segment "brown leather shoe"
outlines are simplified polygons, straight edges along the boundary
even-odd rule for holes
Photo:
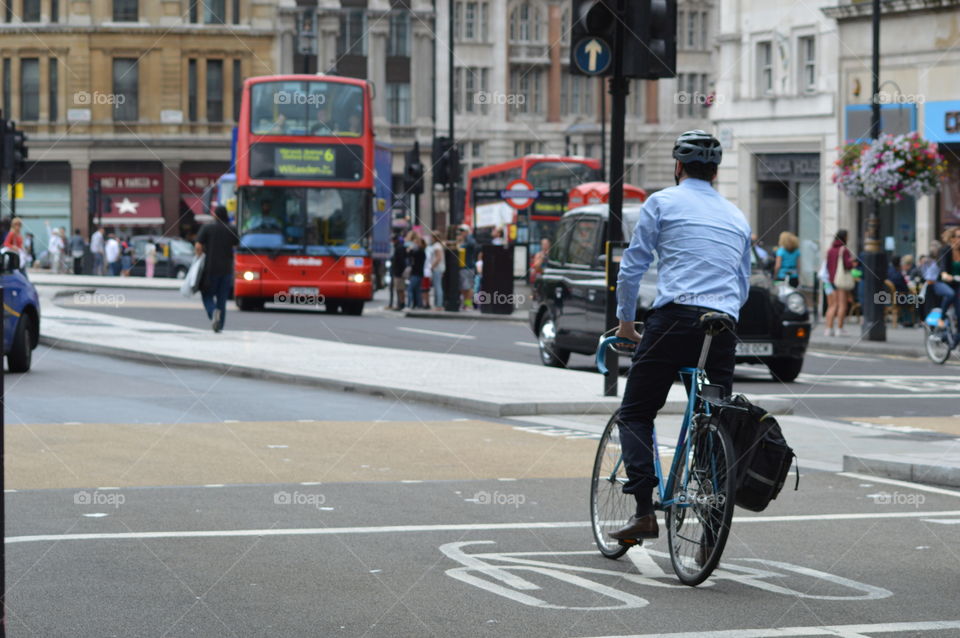
[[[659,535],[659,528],[655,513],[651,513],[643,516],[632,516],[625,526],[607,535],[616,540],[648,539],[656,539]]]

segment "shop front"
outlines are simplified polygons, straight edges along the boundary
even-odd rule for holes
[[[63,228],[68,238],[72,236],[73,230],[70,223],[70,168],[66,162],[37,162],[27,166],[21,178],[22,186],[20,190],[21,197],[15,201],[15,214],[23,220],[23,234],[29,233],[33,235],[33,255],[39,259],[47,249],[50,229]],[[11,216],[10,190],[4,179],[2,198],[2,217],[6,219]]]
[[[934,236],[938,238],[947,227],[960,226],[960,100],[932,101],[924,104],[924,137],[932,142],[936,142],[947,163],[947,169],[942,181],[941,189],[937,195],[936,213],[937,219]]]
[[[155,173],[125,174],[98,172],[91,172],[90,186],[99,183],[101,195],[101,206],[95,218],[97,224],[102,225],[107,232],[112,232],[123,238],[141,234],[161,234],[165,231],[161,205],[162,183],[162,176],[159,171]]]
[[[821,258],[820,238],[821,178],[820,153],[755,154],[757,187],[757,223],[755,231],[760,238],[761,244],[769,250],[775,249],[781,232],[788,231],[797,235],[800,241],[801,257],[801,269],[800,278],[802,286],[812,286]]]

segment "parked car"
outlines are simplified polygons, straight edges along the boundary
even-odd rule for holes
[[[40,325],[40,304],[36,289],[21,269],[19,254],[15,252],[5,252],[0,255],[0,277],[3,287],[3,327],[4,353],[7,358],[8,367],[11,372],[26,372],[30,370],[32,359],[32,351],[38,346]]]
[[[154,277],[167,277],[183,279],[188,271],[194,256],[194,246],[188,241],[178,238],[147,235],[137,235],[130,238],[130,243],[134,253],[134,260],[130,274],[134,276],[146,276],[145,248],[148,242],[153,242],[157,247],[157,260],[154,273]]]
[[[566,365],[571,353],[594,354],[600,336],[605,330],[605,244],[608,209],[607,204],[595,204],[568,211],[560,221],[543,274],[534,285],[535,303],[529,318],[531,327],[538,339],[541,360],[544,365],[562,367]],[[766,364],[774,378],[783,381],[793,381],[801,370],[810,334],[810,316],[803,296],[791,287],[774,283],[754,252],[749,297],[741,310],[737,330],[737,363]],[[657,269],[655,262],[642,279],[639,290],[636,317],[641,322],[655,300]],[[623,230],[625,239],[631,237],[640,213],[641,205],[625,205],[623,209]]]

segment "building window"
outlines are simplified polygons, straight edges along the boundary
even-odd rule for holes
[[[367,55],[366,30],[366,15],[363,10],[348,10],[340,14],[340,31],[338,41],[338,56],[350,55],[363,56]]]
[[[509,34],[511,42],[539,42],[541,39],[541,33],[540,12],[538,8],[525,2],[513,8],[510,19]]]
[[[538,141],[523,141],[514,143],[514,157],[520,157],[532,154],[542,154],[543,150],[543,143]]]
[[[198,118],[197,85],[198,80],[197,71],[197,59],[188,59],[188,121],[192,122],[196,122]]]
[[[570,12],[569,8],[563,8],[561,15],[561,44],[569,44],[571,27],[570,22]]]
[[[489,41],[489,2],[479,2],[480,12],[480,40],[484,42]]]
[[[54,23],[59,22],[59,0],[50,0],[50,21]]]
[[[799,38],[799,57],[801,61],[801,70],[800,87],[803,92],[813,92],[816,88],[816,50],[815,39],[812,35]]]
[[[223,60],[207,60],[206,69],[206,96],[207,122],[223,122]]]
[[[581,115],[592,116],[594,112],[594,106],[596,93],[592,90],[594,85],[592,78],[578,75],[563,74],[561,82],[561,115]]]
[[[20,113],[20,119],[24,121],[37,121],[39,117],[40,79],[39,74],[39,58],[26,58],[21,60],[20,92],[21,96]]]
[[[705,50],[709,49],[709,22],[708,20],[709,12],[705,11],[700,14],[701,44],[701,48]]]
[[[464,75],[464,79],[463,84],[465,93],[464,98],[464,108],[466,112],[472,113],[477,111],[478,104],[477,93],[477,79],[476,70],[472,68],[463,69]]]
[[[114,121],[138,121],[138,61],[134,58],[115,58],[113,62],[113,92],[116,101],[114,107]]]
[[[410,57],[410,32],[411,28],[410,15],[406,10],[398,10],[391,13],[389,21],[388,56],[399,57]]]
[[[693,11],[688,12],[687,41],[687,48],[692,49],[698,48],[696,41],[698,12]]]
[[[3,113],[10,115],[11,113],[11,98],[12,94],[11,81],[11,58],[3,58],[2,101]]]
[[[466,2],[464,14],[464,40],[472,40],[476,39],[477,27],[477,2]]]
[[[625,147],[625,180],[627,184],[643,187],[644,183],[644,166],[642,163],[644,148],[642,144],[638,143],[628,143]]]
[[[627,116],[639,119],[643,117],[643,101],[645,86],[642,82],[636,81],[631,88],[631,92],[627,99]]]
[[[225,24],[225,0],[202,0],[202,4],[204,12],[204,24]]]
[[[522,95],[524,100],[517,99],[516,110],[521,113],[528,113],[533,114],[542,112],[542,72],[539,68],[517,67],[512,70],[510,79],[511,93],[518,98]]]
[[[387,119],[391,124],[404,125],[410,124],[411,120],[411,111],[410,104],[411,100],[410,85],[406,83],[387,83],[386,87],[387,89],[386,103],[387,109]]]
[[[682,34],[685,23],[685,18],[686,14],[684,10],[679,10],[677,14],[677,29],[678,33],[677,42],[677,49],[681,50],[685,49],[685,39]]]
[[[4,21],[8,23],[12,22],[13,15],[12,12],[12,0],[0,0],[3,2],[4,10]]]
[[[233,121],[238,122],[240,118],[240,113],[242,98],[243,79],[242,74],[242,65],[241,60],[233,60]]]
[[[762,96],[771,94],[773,90],[773,76],[772,43],[769,41],[757,42],[757,88],[758,94]]]
[[[134,22],[138,21],[138,0],[113,0],[113,21],[118,22]]]
[[[22,22],[39,22],[41,18],[41,0],[23,0],[22,13]],[[12,4],[12,0],[5,0],[8,5]]]
[[[58,62],[57,58],[49,58],[48,77],[49,82],[48,87],[48,99],[49,109],[48,122],[56,122],[58,119]]]
[[[240,24],[240,0],[232,0],[232,24]]]

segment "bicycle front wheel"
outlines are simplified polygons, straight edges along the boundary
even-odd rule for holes
[[[618,558],[626,553],[630,547],[609,537],[608,533],[623,527],[636,510],[636,502],[632,495],[624,494],[622,489],[627,480],[626,471],[622,459],[618,421],[619,412],[615,412],[607,424],[599,443],[592,475],[590,500],[592,528],[597,547],[604,556],[613,559]]]
[[[729,534],[735,502],[735,459],[733,445],[729,434],[713,420],[707,420],[691,432],[686,446],[685,455],[673,472],[672,504],[666,508],[665,523],[667,528],[669,552],[674,570],[681,582],[692,587],[703,582],[717,566]]]

